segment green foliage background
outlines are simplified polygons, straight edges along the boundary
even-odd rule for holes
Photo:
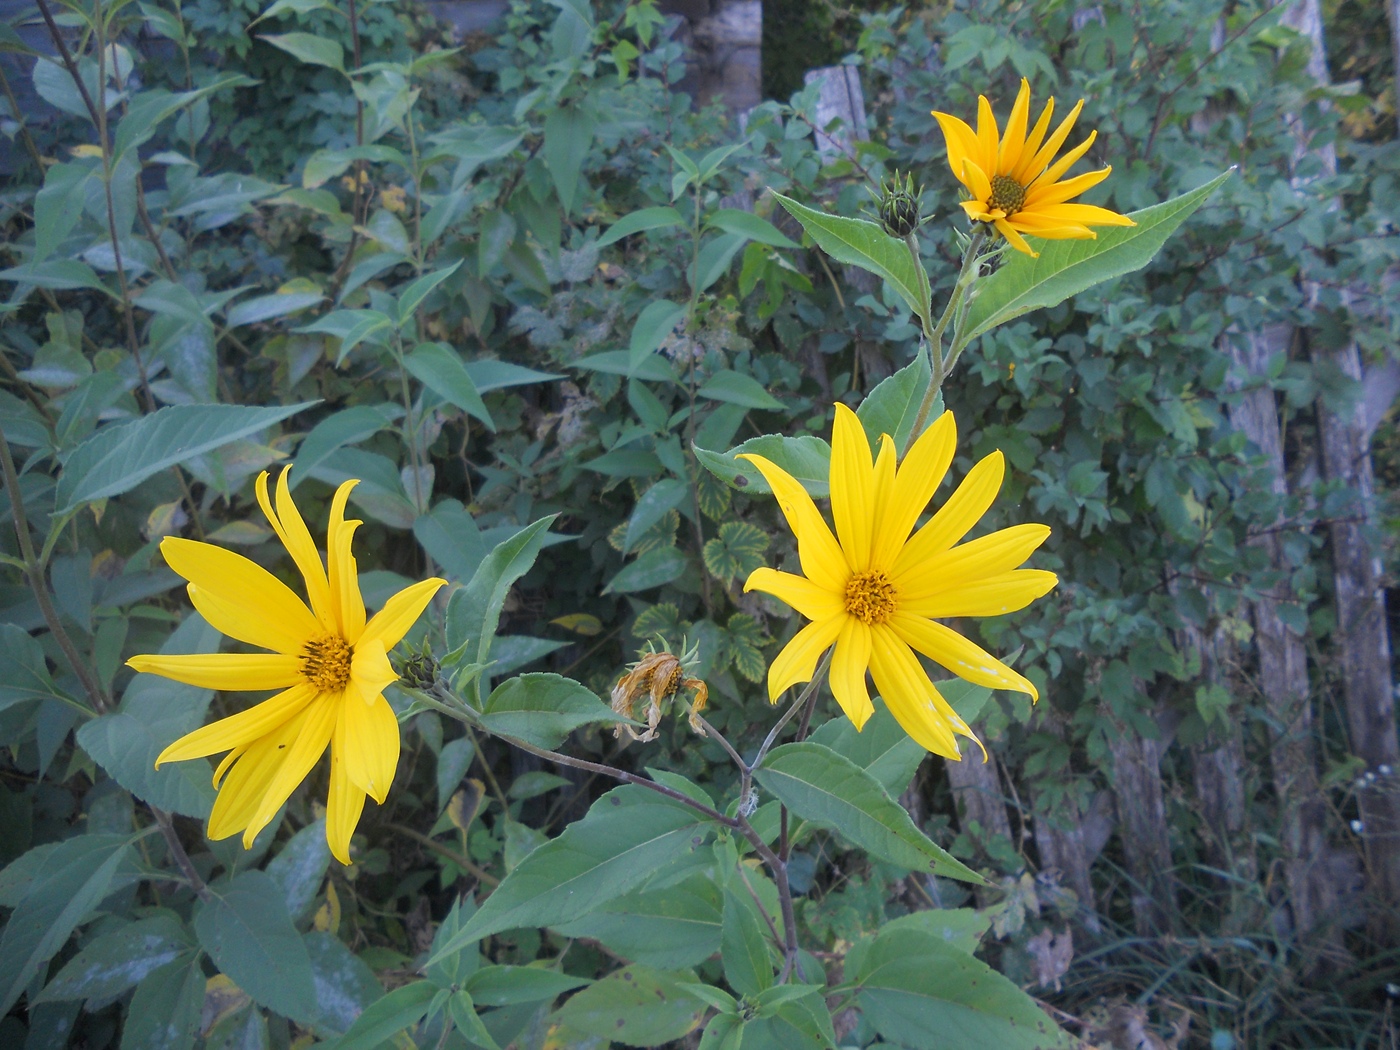
[[[1335,694],[1331,581],[1318,524],[1353,508],[1347,495],[1304,477],[1281,505],[1227,412],[1240,387],[1219,340],[1283,321],[1381,356],[1400,334],[1384,275],[1397,260],[1396,149],[1372,61],[1361,94],[1319,91],[1306,77],[1306,46],[1263,6],[1186,0],[1101,4],[1087,21],[1056,1],[853,14],[873,127],[852,158],[816,152],[814,90],[755,108],[744,129],[672,91],[685,59],[652,4],[513,3],[498,29],[455,51],[421,12],[379,2],[358,10],[357,34],[328,2],[254,3],[104,5],[105,35],[139,74],[113,80],[108,156],[61,66],[38,89],[63,116],[14,130],[23,168],[0,197],[7,237],[0,414],[57,611],[93,681],[80,681],[24,580],[7,488],[0,700],[0,906],[13,909],[0,941],[1,1045],[378,1047],[408,1029],[420,1045],[732,1045],[728,1031],[689,1035],[705,1010],[751,1010],[743,1046],[934,1046],[951,1007],[920,989],[986,979],[980,1016],[1022,1008],[1011,984],[1033,985],[1038,938],[1073,922],[1081,955],[1057,987],[1035,988],[1086,1038],[1118,997],[1143,1002],[1162,1033],[1185,1010],[1189,1046],[1365,1046],[1380,1038],[1398,957],[1344,917],[1325,944],[1293,938],[1271,875],[1278,811],[1263,771],[1270,737],[1248,664],[1212,683],[1182,645],[1182,628],[1219,629],[1247,652],[1247,598],[1280,591],[1313,656],[1317,696]],[[974,345],[944,392],[962,435],[954,476],[999,447],[1010,470],[985,528],[1044,520],[1055,533],[1034,564],[1060,573],[1061,588],[1025,612],[967,627],[1038,682],[1055,725],[1018,696],[968,697],[1013,796],[1014,827],[1096,809],[1111,787],[1110,738],[1172,730],[1161,771],[1179,911],[1153,936],[1132,936],[1131,841],[1115,835],[1094,868],[1094,901],[1077,900],[1033,848],[968,826],[936,762],[895,761],[882,782],[926,833],[997,884],[981,894],[852,849],[847,837],[809,825],[790,862],[809,993],[781,992],[755,908],[775,891],[732,840],[672,849],[603,909],[444,950],[475,920],[471,892],[566,849],[561,832],[586,814],[598,843],[636,830],[589,807],[613,785],[544,764],[393,697],[406,716],[400,774],[386,804],[365,813],[348,870],[330,863],[319,822],[322,769],[248,852],[201,834],[212,796],[204,762],[153,772],[159,746],[246,699],[132,676],[121,664],[133,652],[206,652],[218,645],[158,557],[159,538],[174,533],[231,545],[284,576],[290,569],[251,498],[256,472],[292,462],[300,505],[317,530],[336,482],[358,476],[359,558],[371,604],[430,571],[466,586],[492,551],[546,517],[531,566],[505,594],[487,687],[518,671],[566,673],[604,697],[638,647],[657,635],[698,644],[715,726],[751,754],[775,719],[762,684],[767,662],[798,626],[782,605],[740,589],[751,568],[795,558],[771,499],[723,484],[694,457],[767,432],[827,436],[833,399],[852,403],[915,356],[918,326],[898,296],[810,251],[767,189],[849,216],[867,204],[866,177],[908,168],[925,184],[925,263],[941,302],[956,275],[956,192],[929,107],[970,115],[983,92],[1004,112],[1023,74],[1040,97],[1087,98],[1082,127],[1100,130],[1092,158],[1116,169],[1092,202],[1134,211],[1239,169],[1147,269],[1006,325]],[[655,743],[625,747],[597,723],[574,732],[569,753],[682,774],[724,808],[739,785],[724,752],[673,718]],[[1314,404],[1355,401],[1355,384],[1295,353],[1270,369],[1294,462],[1316,445]],[[1192,751],[1230,739],[1247,755],[1248,820],[1222,842],[1193,801]],[[1357,769],[1332,706],[1319,729],[1334,846],[1348,850]],[[1338,149],[1340,174],[1290,181],[1294,121]],[[813,738],[873,770],[878,724],[858,740],[834,720]],[[1282,517],[1291,571],[1282,577],[1246,539]],[[458,642],[446,598],[414,633],[441,655]],[[196,869],[182,872],[155,820],[168,819]],[[987,1045],[1052,1045],[1036,1035],[987,1029]],[[1397,439],[1383,427],[1377,460],[1392,485]],[[1320,977],[1319,955],[1340,946],[1345,960]]]

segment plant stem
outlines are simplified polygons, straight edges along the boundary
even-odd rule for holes
[[[109,700],[99,681],[94,677],[65,628],[49,596],[42,566],[35,552],[10,447],[2,429],[0,429],[0,468],[3,472],[5,486],[10,495],[16,532],[27,578],[46,623],[88,696],[93,708],[101,714],[109,708]]]
[[[908,445],[912,444],[923,431],[934,402],[957,355],[952,352],[945,358],[942,348],[942,337],[949,323],[961,310],[980,273],[982,259],[981,250],[988,237],[981,225],[975,227],[963,256],[958,278],[940,319],[931,331],[926,331],[931,371],[930,380],[909,435]],[[917,261],[917,251],[912,232],[906,240]],[[956,347],[958,354],[962,347]],[[907,452],[908,446],[900,453]]]

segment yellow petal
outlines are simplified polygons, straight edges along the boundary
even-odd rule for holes
[[[985,206],[990,200],[992,193],[989,173],[982,167],[969,158],[964,165],[964,177],[962,181],[966,184],[975,198]]]
[[[988,534],[926,559],[895,578],[901,609],[911,610],[918,605],[920,615],[927,615],[924,605],[967,585],[998,576],[1019,567],[1050,534],[1050,528],[1042,524],[1025,523]]]
[[[270,524],[292,557],[304,579],[312,610],[328,631],[334,631],[334,620],[327,580],[320,556],[308,530],[291,497],[287,479],[291,467],[287,466],[280,474],[277,483],[277,509],[275,513],[267,489],[268,472],[264,471],[259,475],[255,488],[259,502]]]
[[[250,644],[284,653],[298,653],[307,640],[321,632],[320,624],[294,592],[265,569],[243,556],[215,545],[168,536],[161,542],[161,552],[172,569],[190,582],[190,594],[193,601],[196,589],[209,598],[214,615],[222,617],[222,623],[206,615],[212,626],[224,633]]]
[[[1111,172],[1111,168],[1105,168],[1096,171],[1088,172],[1065,181],[1046,187],[1038,192],[1033,199],[1028,193],[1024,211],[1041,212],[1050,207],[1061,204],[1085,192],[1104,180]]]
[[[842,403],[836,403],[830,473],[830,499],[837,536],[851,570],[857,572],[868,569],[873,529],[874,496],[870,447],[863,427],[855,413]]]
[[[400,750],[400,730],[392,708],[382,697],[376,696],[372,703],[363,703],[350,696],[341,704],[332,744],[334,754],[344,761],[340,768],[352,784],[382,804],[393,781]]]
[[[365,609],[358,582],[357,564],[352,552],[352,544],[355,531],[363,523],[358,520],[345,521],[344,513],[350,491],[358,484],[358,480],[348,480],[339,486],[333,498],[327,533],[327,556],[331,606],[341,636],[353,645],[365,628]]]
[[[1122,226],[1132,226],[1137,225],[1130,218],[1107,209],[1090,205],[1064,204],[1042,206],[1031,214],[1038,221],[1072,224]]]
[[[1074,107],[1036,154],[1026,169],[1028,176],[1034,178],[1048,166],[1066,139],[1084,105],[1082,98]],[[1023,181],[1022,185],[1028,184]]]
[[[967,681],[993,689],[1008,689],[1028,693],[1034,700],[1038,700],[1038,692],[1030,681],[966,638],[944,625],[925,618],[898,612],[890,621],[890,626],[898,636],[911,647]]]
[[[331,739],[338,711],[344,702],[340,693],[322,692],[306,709],[300,731],[294,742],[282,749],[280,762],[254,815],[243,832],[244,848],[250,848],[257,835],[274,817],[293,791],[305,778],[325,751]]]
[[[854,616],[847,616],[834,649],[829,680],[833,696],[859,732],[874,711],[866,685],[866,673],[870,658],[871,642],[870,628]]]
[[[792,638],[770,665],[768,680],[770,703],[776,703],[779,696],[792,685],[810,681],[819,658],[837,639],[847,617],[844,612],[827,620],[817,621],[807,625]]]
[[[252,744],[298,716],[317,694],[316,688],[308,683],[300,683],[252,707],[198,729],[178,739],[163,750],[156,760],[157,767],[166,762],[204,757]]]
[[[1046,103],[1038,120],[1028,135],[1017,164],[1008,174],[1020,184],[1026,186],[1032,182],[1041,169],[1032,168],[1053,114],[1055,100],[1051,98]]]
[[[997,170],[1002,173],[1007,173],[1017,165],[1025,144],[1025,134],[1028,122],[1030,87],[1028,80],[1023,77],[1001,142]]]
[[[976,221],[992,221],[993,215],[982,200],[960,201],[960,205],[971,220]]]
[[[440,578],[430,578],[405,588],[392,596],[366,625],[357,642],[360,646],[372,639],[377,639],[387,651],[395,646],[413,626],[421,614],[440,588],[446,585],[446,581]]]
[[[755,590],[772,595],[793,608],[809,620],[826,619],[843,611],[842,596],[823,589],[803,576],[779,571],[765,566],[754,570],[748,578],[744,586],[745,593]]]
[[[951,411],[945,411],[911,446],[897,472],[890,501],[881,518],[872,555],[872,565],[881,568],[893,565],[904,542],[948,470],[956,448],[956,425]]]
[[[1076,147],[1057,160],[1038,178],[1036,182],[1027,188],[1026,202],[1029,207],[1041,199],[1040,194],[1055,187],[1062,176],[1090,149],[1097,137],[1097,131],[1091,131],[1088,137]]]
[[[983,95],[979,95],[978,106],[977,139],[978,150],[973,158],[982,171],[989,176],[997,173],[997,162],[999,150],[999,142],[997,125],[988,99]]]
[[[901,603],[900,609],[921,617],[941,618],[997,616],[1022,609],[1054,588],[1058,582],[1057,574],[1043,570],[1016,570],[944,588],[925,598]]]
[[[352,864],[349,847],[352,837],[364,807],[366,793],[352,783],[344,770],[344,763],[337,755],[333,745],[332,752],[330,782],[327,802],[326,831],[328,844],[333,856],[341,863],[347,865]]]
[[[892,564],[895,551],[887,550],[881,541],[885,531],[885,523],[895,509],[895,498],[897,453],[893,438],[887,434],[880,434],[879,445],[872,474],[872,511],[870,567],[878,569],[887,567]]]
[[[935,699],[942,700],[912,651],[886,625],[872,628],[872,644],[870,666],[877,690],[898,722],[913,739],[927,750],[956,761],[960,754],[951,724],[941,714]]]
[[[914,536],[904,547],[895,565],[895,572],[902,595],[904,588],[903,578],[915,575],[930,558],[947,550],[967,533],[987,511],[1000,488],[1004,475],[1004,460],[1000,451],[994,451],[974,466],[942,508]]]
[[[959,118],[937,111],[932,111],[944,135],[949,166],[956,178],[963,182],[964,162],[977,152],[977,138],[971,127]]]
[[[247,750],[246,745],[228,752],[215,769],[212,779],[212,785],[217,791],[229,769]]]
[[[301,661],[297,656],[278,654],[194,654],[190,655],[137,655],[126,662],[137,672],[154,674],[191,685],[228,691],[278,689],[289,687],[301,681]]]
[[[219,840],[241,832],[248,826],[279,767],[281,756],[297,737],[304,723],[306,712],[304,708],[296,717],[280,725],[260,739],[237,752],[238,757],[228,766],[221,762],[220,769],[226,773],[212,809],[207,831],[209,839]]]
[[[750,454],[742,454],[738,457],[752,462],[768,483],[776,500],[797,540],[800,563],[805,576],[820,587],[834,593],[843,593],[851,572],[846,556],[804,488],[784,470],[761,456]]]
[[[1018,231],[1006,219],[996,219],[995,226],[1015,249],[1034,258],[1038,258],[1039,253],[1033,250]]]
[[[399,678],[389,662],[383,643],[377,638],[362,639],[355,647],[351,665],[351,680],[367,704],[377,700],[385,687]]]

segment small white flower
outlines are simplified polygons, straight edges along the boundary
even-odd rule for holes
[[[1350,822],[1350,827],[1353,833],[1360,835],[1364,832],[1364,822],[1358,819],[1355,819]]]

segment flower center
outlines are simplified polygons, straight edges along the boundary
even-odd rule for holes
[[[343,689],[350,679],[353,650],[342,638],[326,635],[306,643],[301,660],[301,673],[310,683],[324,690],[330,691]]]
[[[1026,189],[1014,179],[1006,175],[997,175],[991,178],[992,191],[988,203],[989,209],[1000,209],[1009,217],[1023,207],[1026,197]]]
[[[867,625],[884,624],[896,610],[896,589],[885,573],[881,571],[865,571],[856,573],[850,577],[845,590],[845,607],[847,612]]]

